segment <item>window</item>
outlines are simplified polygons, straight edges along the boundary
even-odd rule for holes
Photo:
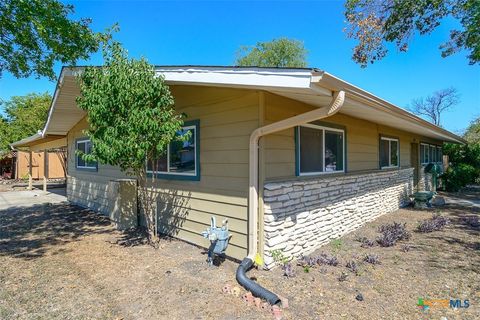
[[[380,168],[399,167],[399,140],[394,138],[382,137],[380,139]]]
[[[420,153],[421,163],[424,164],[428,164],[429,162],[429,145],[427,144],[421,144],[420,147]]]
[[[443,156],[442,147],[438,146],[436,147],[437,151],[437,162],[439,163],[443,163]]]
[[[431,145],[423,143],[420,146],[420,159],[422,164],[435,163],[442,163],[443,161],[442,147],[441,146]]]
[[[97,170],[97,162],[95,161],[85,161],[82,157],[83,154],[91,154],[92,150],[92,144],[90,140],[88,139],[81,139],[76,141],[76,148],[80,153],[81,154],[76,154],[76,168],[79,169]]]
[[[432,145],[429,146],[430,156],[429,155],[430,162],[435,163],[436,161],[436,147]]]
[[[297,175],[310,175],[323,173],[344,172],[345,160],[344,162],[345,142],[345,134],[344,130],[319,126],[319,125],[308,124],[296,128],[297,144],[296,148],[297,154]]]
[[[199,148],[198,121],[194,124],[185,126],[175,134],[178,136],[185,136],[185,139],[175,140],[170,143],[165,154],[155,161],[156,165],[155,170],[160,178],[180,178],[185,177],[191,180],[199,180],[199,167],[198,154]],[[147,163],[147,172],[153,173],[153,164],[151,161]]]

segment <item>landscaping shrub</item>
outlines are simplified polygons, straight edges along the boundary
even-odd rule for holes
[[[447,191],[457,192],[462,188],[469,184],[475,183],[476,178],[478,174],[476,169],[472,165],[461,163],[454,166],[449,167],[444,173],[441,177],[445,183],[445,187]]]
[[[382,235],[377,238],[377,242],[383,247],[387,247],[394,246],[397,241],[403,240],[407,240],[410,238],[411,234],[407,231],[405,222],[404,224],[395,222],[391,224],[386,224],[379,227],[379,231]]]
[[[356,240],[361,243],[361,247],[365,248],[374,246],[375,245],[375,241],[369,239],[365,237],[361,237]]]
[[[293,265],[291,263],[287,263],[283,265],[282,269],[284,273],[284,276],[289,277],[287,278],[295,277],[296,274]]]
[[[355,261],[351,260],[346,263],[346,268],[350,270],[353,273],[358,274],[359,270],[357,265]]]
[[[325,254],[327,253],[321,253],[317,258],[317,263],[320,264],[332,266],[337,266],[339,262],[336,256]]]
[[[438,215],[434,215],[431,219],[427,219],[423,221],[418,225],[417,229],[419,232],[426,233],[442,230],[449,222],[449,219],[440,215],[436,214]]]
[[[469,226],[473,228],[480,228],[480,221],[479,216],[464,216],[462,219],[463,222]]]
[[[381,264],[380,260],[378,255],[372,254],[368,254],[364,257],[364,261],[371,264],[376,265]]]
[[[441,177],[445,184],[445,189],[448,191],[458,191],[468,184],[480,183],[480,143],[471,140],[469,143],[464,145],[454,144],[450,144],[448,143],[443,146],[443,153],[449,156],[450,166]]]
[[[317,265],[317,260],[315,257],[303,256],[297,261],[297,263],[298,265],[304,267],[313,267]]]
[[[288,258],[284,256],[282,252],[279,250],[273,250],[270,252],[275,263],[281,264],[284,275],[285,276],[290,278],[295,276],[295,273],[294,266],[290,263]]]
[[[336,256],[325,254],[327,253],[321,253],[320,255],[311,257],[309,256],[303,256],[299,259],[297,263],[299,266],[312,268],[318,265],[324,265],[337,266],[338,264],[338,260]]]

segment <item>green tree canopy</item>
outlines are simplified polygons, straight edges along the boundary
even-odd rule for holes
[[[8,150],[10,143],[20,140],[34,134],[39,130],[43,129],[46,121],[51,100],[51,96],[47,93],[40,94],[36,93],[32,93],[24,96],[14,96],[8,101],[2,103],[5,116],[0,117],[0,150]]]
[[[154,66],[150,64],[143,58],[139,60],[129,59],[126,52],[118,42],[110,42],[105,45],[103,52],[105,64],[102,68],[87,67],[79,78],[81,95],[77,99],[78,106],[87,112],[87,118],[90,128],[84,132],[90,139],[93,145],[93,152],[89,155],[83,155],[84,159],[88,161],[96,160],[102,163],[117,166],[123,171],[138,178],[140,186],[139,199],[145,215],[149,232],[150,240],[156,235],[155,219],[156,213],[153,206],[154,196],[152,189],[147,187],[146,163],[156,159],[165,152],[169,144],[183,124],[183,115],[177,114],[174,108],[174,99],[162,76],[156,76]],[[150,181],[154,183],[155,171]]]
[[[468,127],[465,132],[464,137],[468,142],[470,144],[476,144],[480,145],[480,116],[477,117],[477,118],[472,121]]]
[[[91,22],[89,19],[71,20],[68,16],[74,12],[73,5],[64,4],[56,0],[0,0],[0,78],[3,71],[8,71],[18,78],[34,75],[38,77],[45,76],[54,79],[55,75],[53,68],[55,62],[58,61],[64,64],[73,64],[79,59],[86,59],[92,53],[98,50],[99,43],[103,35],[92,31],[89,27]]]
[[[400,51],[407,51],[409,43],[416,33],[423,35],[428,34],[438,27],[445,18],[452,18],[458,20],[461,28],[451,30],[449,39],[440,46],[442,57],[446,57],[462,50],[467,50],[470,65],[480,63],[480,1],[476,0],[347,0],[345,6],[345,14],[348,24],[346,31],[348,36],[357,40],[358,44],[354,47],[352,59],[363,67],[385,57],[388,52],[386,42],[394,43]]]
[[[467,143],[465,144],[458,144],[448,143],[443,145],[444,154],[449,156],[450,167],[443,175],[446,185],[447,190],[453,191],[457,191],[459,190],[468,184],[480,184],[480,117],[478,117],[470,123],[463,136]]]
[[[281,38],[266,42],[259,42],[254,46],[243,46],[238,50],[235,64],[239,66],[277,67],[306,67],[307,63],[306,59],[307,51],[304,47],[303,42],[297,40],[285,38]]]

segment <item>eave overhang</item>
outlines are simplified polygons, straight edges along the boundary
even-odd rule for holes
[[[180,85],[203,86],[238,88],[266,91],[311,105],[315,107],[324,107],[330,102],[334,91],[346,91],[346,98],[341,113],[351,116],[434,139],[456,143],[465,143],[464,139],[444,129],[434,125],[412,114],[397,106],[353,85],[319,69],[305,68],[267,68],[245,67],[173,66],[159,66],[155,68],[157,76],[163,76],[168,85]],[[26,139],[40,139],[50,136],[65,136],[71,128],[87,114],[76,106],[76,98],[80,93],[76,77],[86,67],[63,67],[56,88],[45,127],[39,133],[40,137],[35,135]]]

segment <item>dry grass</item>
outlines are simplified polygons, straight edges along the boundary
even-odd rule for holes
[[[218,267],[207,267],[203,250],[180,241],[166,239],[162,240],[160,249],[156,250],[144,244],[141,235],[122,233],[114,230],[105,218],[73,206],[52,205],[34,207],[29,209],[15,208],[0,213],[0,319],[250,319],[273,318],[268,314],[246,305],[239,298],[221,293],[222,286],[227,283],[235,284],[236,263],[226,260]],[[453,221],[444,230],[425,234],[413,232],[419,221],[431,217],[433,211],[403,210],[384,216],[318,251],[337,255],[340,261],[339,267],[325,266],[312,268],[308,274],[299,266],[295,266],[297,277],[285,278],[279,268],[269,272],[254,270],[249,273],[265,286],[290,299],[290,308],[285,310],[286,319],[438,319],[442,316],[452,319],[480,319],[480,231],[463,223],[461,217],[468,214],[479,214],[477,210],[458,207],[446,207],[439,211]],[[356,239],[362,237],[373,239],[378,236],[378,225],[394,222],[406,223],[413,236],[407,241],[402,241],[393,247],[384,248],[377,245],[365,248]],[[416,307],[418,297],[469,299],[472,307],[455,311],[450,309],[432,310],[425,314]],[[373,265],[363,261],[365,254],[377,254],[382,264]],[[344,264],[351,260],[356,261],[359,267],[358,275],[349,272]],[[346,281],[341,282],[337,279],[344,272],[349,273]],[[356,301],[357,293],[363,294],[364,301]],[[412,248],[407,252],[402,251],[404,243]]]

